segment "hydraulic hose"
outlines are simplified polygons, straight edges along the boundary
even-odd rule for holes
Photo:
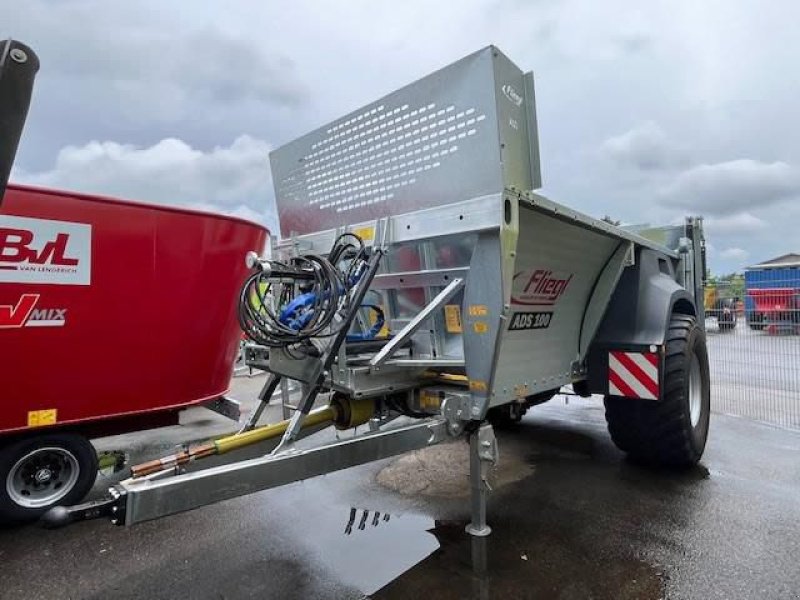
[[[286,261],[270,261],[266,268],[257,262],[255,271],[246,281],[239,296],[238,315],[241,328],[247,337],[258,344],[272,348],[284,348],[308,342],[313,338],[332,336],[339,332],[335,316],[350,302],[349,292],[356,285],[366,269],[368,255],[362,239],[354,234],[347,233],[338,237],[327,257],[316,254],[305,254]]]

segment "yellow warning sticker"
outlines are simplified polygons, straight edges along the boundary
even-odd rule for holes
[[[45,410],[28,411],[28,427],[37,427],[56,424],[57,420],[57,409],[43,409]]]
[[[468,312],[470,316],[477,317],[482,317],[488,315],[488,307],[485,305],[470,305],[468,308]]]
[[[352,233],[360,237],[364,241],[370,241],[374,240],[375,232],[375,226],[365,226],[363,227],[358,227],[353,229]]]
[[[485,381],[479,380],[470,380],[469,385],[470,390],[474,392],[487,392],[487,385]]]
[[[445,312],[446,330],[450,333],[462,333],[462,326],[460,309],[459,305],[451,304],[444,307]]]
[[[484,334],[488,332],[489,328],[488,323],[481,321],[477,321],[473,323],[473,330],[478,334]]]

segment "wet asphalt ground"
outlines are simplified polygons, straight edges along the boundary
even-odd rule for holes
[[[468,519],[466,444],[460,442],[286,486],[125,529],[112,526],[105,520],[79,523],[63,530],[47,531],[33,525],[0,530],[0,598],[364,598],[607,598],[612,599],[699,598],[800,598],[800,433],[726,416],[713,416],[709,444],[701,466],[685,473],[654,472],[629,463],[609,442],[600,402],[560,398],[532,410],[515,430],[498,432],[501,462],[494,475],[488,516],[494,533],[487,538],[472,538],[462,531]],[[228,423],[205,410],[187,412],[183,426],[99,440],[98,448],[127,448],[134,463],[169,451],[180,441],[200,439],[232,429]],[[236,379],[235,388],[242,400],[253,396],[260,379]],[[96,495],[114,479],[99,478]]]

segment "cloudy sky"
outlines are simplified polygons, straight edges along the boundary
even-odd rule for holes
[[[723,273],[800,248],[800,78],[798,74],[800,4],[789,0],[757,1],[485,0],[379,2],[375,0],[273,2],[246,0],[171,2],[140,0],[123,4],[102,0],[29,0],[0,3],[0,33],[31,44],[43,62],[14,174],[17,181],[167,203],[213,208],[275,225],[274,198],[267,160],[269,150],[488,44],[495,43],[523,69],[535,72],[545,195],[596,216],[610,215],[629,223],[679,222],[685,213],[705,216],[712,271]]]

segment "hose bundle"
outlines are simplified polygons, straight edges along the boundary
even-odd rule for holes
[[[242,288],[239,299],[238,314],[240,326],[249,339],[263,346],[284,348],[306,342],[311,338],[335,335],[344,322],[334,322],[335,315],[347,305],[349,292],[358,282],[366,266],[367,252],[362,239],[354,234],[346,233],[337,238],[327,257],[316,254],[306,254],[284,261],[270,261],[270,270],[259,269],[248,278]]]

